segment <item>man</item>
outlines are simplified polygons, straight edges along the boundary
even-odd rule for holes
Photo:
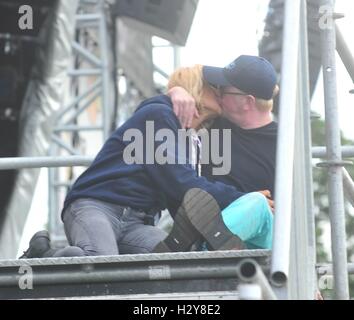
[[[280,91],[276,83],[276,73],[272,65],[265,59],[254,56],[241,56],[225,68],[204,67],[204,77],[211,84],[220,88],[219,102],[223,111],[223,117],[218,118],[213,124],[211,129],[231,129],[232,134],[231,141],[232,162],[231,171],[228,175],[218,176],[212,176],[213,163],[203,166],[203,175],[210,179],[220,181],[235,186],[239,191],[248,192],[268,189],[273,195],[274,187],[277,129],[277,125],[272,118],[273,97]],[[174,110],[184,127],[188,127],[194,115],[198,115],[195,108],[193,99],[181,88],[176,87],[168,91],[174,105]],[[224,145],[219,142],[219,146]]]
[[[236,235],[245,242],[247,248],[271,248],[272,236],[272,218],[269,214],[269,209],[256,191],[261,190],[270,190],[265,195],[270,198],[274,190],[275,162],[276,148],[277,126],[272,117],[273,98],[277,95],[279,89],[276,83],[276,73],[274,67],[266,60],[260,57],[243,55],[224,68],[210,67],[204,66],[203,71],[203,77],[207,82],[220,90],[219,102],[223,110],[223,117],[215,121],[211,128],[220,130],[231,129],[231,170],[229,174],[220,176],[211,174],[215,165],[211,162],[203,167],[202,174],[212,181],[218,181],[235,186],[238,190],[249,194],[240,198],[221,211],[217,207],[215,202],[210,195],[204,194],[206,200],[200,206],[196,205],[192,209],[186,208],[181,217],[175,215],[175,221],[173,229],[167,239],[159,245],[156,251],[162,251],[175,247],[173,241],[182,237],[193,237],[188,221],[202,234],[209,244],[213,243],[212,248],[217,248],[219,243],[214,243],[213,236],[217,235],[220,239],[225,235],[223,248],[229,248],[226,239],[233,238],[231,234]],[[176,87],[171,89],[169,93],[174,105],[175,112],[184,127],[189,127],[192,120],[198,113],[194,106],[194,100],[181,88]],[[214,211],[204,206],[207,201],[221,214],[214,216],[213,224],[205,213]],[[262,221],[262,232],[254,233],[255,226],[244,221]],[[221,140],[218,146],[223,146],[222,135],[218,135]],[[250,212],[255,216],[250,220]],[[271,207],[274,201],[269,200]],[[218,154],[225,154],[222,150]]]

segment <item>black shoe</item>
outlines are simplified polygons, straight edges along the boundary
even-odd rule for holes
[[[26,251],[25,250],[23,255],[18,258],[20,259],[41,258],[45,252],[47,252],[50,248],[51,250],[50,243],[50,239],[49,234],[47,231],[43,230],[38,232],[34,234],[29,243],[29,247]]]
[[[243,241],[237,236],[232,233],[226,226],[223,221],[220,208],[214,197],[202,189],[195,188],[188,191],[185,196],[184,199],[187,203],[196,198],[199,204],[194,206],[190,207],[187,213],[189,220],[195,228],[203,237],[207,241],[208,247],[212,250],[241,250],[245,248]]]

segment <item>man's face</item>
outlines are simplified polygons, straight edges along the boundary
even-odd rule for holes
[[[220,89],[219,104],[221,105],[224,117],[236,124],[240,124],[243,116],[242,107],[246,103],[245,96],[248,96],[236,88],[234,87],[223,87]]]

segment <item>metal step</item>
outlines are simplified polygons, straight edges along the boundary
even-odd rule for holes
[[[84,298],[88,297],[97,298],[105,297],[109,299],[132,299],[136,297],[147,299],[149,296],[164,299],[182,297],[186,298],[189,296],[197,299],[207,295],[211,298],[221,297],[227,294],[231,298],[236,298],[238,281],[237,265],[242,259],[251,258],[258,262],[267,275],[269,268],[270,250],[244,250],[242,251],[230,251],[196,252],[109,256],[96,257],[7,260],[0,261],[0,299]]]

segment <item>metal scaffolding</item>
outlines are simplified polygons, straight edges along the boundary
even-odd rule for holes
[[[347,256],[345,222],[344,197],[342,168],[349,161],[343,161],[341,151],[341,141],[337,100],[336,55],[336,31],[334,21],[336,17],[334,9],[334,1],[330,0],[323,0],[322,5],[330,9],[331,16],[328,19],[328,24],[321,29],[321,45],[325,101],[326,136],[327,154],[327,161],[320,166],[326,167],[328,171],[329,187],[329,207],[331,226],[332,251],[334,275],[334,285],[335,295],[337,299],[349,299],[349,291],[347,267]]]
[[[65,105],[56,120],[56,126],[52,135],[52,141],[48,156],[59,159],[65,154],[79,156],[82,152],[82,147],[80,143],[80,132],[93,131],[101,132],[102,141],[109,136],[113,112],[112,86],[114,82],[111,78],[112,68],[109,55],[110,49],[108,25],[105,1],[99,0],[95,1],[81,1],[76,18],[76,36],[72,43],[73,57],[73,68],[67,72],[71,79],[71,101]],[[58,168],[51,168],[48,173],[49,197],[49,229],[54,241],[65,239],[59,213],[65,192],[71,184],[71,174]],[[95,103],[98,108],[98,124],[81,126],[80,116]]]
[[[18,279],[10,272],[23,264],[39,269],[34,280],[43,287],[38,297],[47,295],[52,284],[58,287],[58,296],[65,295],[64,285],[69,284],[71,294],[75,285],[81,285],[81,293],[85,285],[104,284],[113,282],[111,290],[116,294],[124,294],[128,284],[134,286],[130,294],[161,293],[162,283],[148,285],[145,283],[166,280],[182,281],[177,290],[182,290],[188,281],[213,278],[229,280],[235,278],[241,283],[240,298],[287,299],[313,299],[317,288],[316,275],[334,274],[335,299],[349,299],[348,272],[353,274],[353,264],[347,265],[344,205],[344,191],[350,203],[354,206],[354,182],[343,166],[352,163],[341,159],[354,156],[354,146],[341,147],[338,119],[335,51],[336,47],[353,79],[354,59],[334,23],[322,28],[322,59],[324,74],[327,146],[311,148],[311,119],[309,90],[307,22],[306,0],[286,0],[282,72],[278,136],[275,201],[276,205],[273,246],[270,269],[268,259],[270,252],[263,250],[221,253],[217,252],[105,257],[58,259],[41,259],[28,261],[0,261],[0,287],[6,287],[11,297],[23,297],[16,287]],[[102,131],[102,138],[107,139],[112,125],[113,104],[109,94],[110,60],[107,54],[109,47],[107,25],[104,1],[83,1],[82,11],[77,15],[77,28],[81,31],[86,28],[95,29],[99,48],[92,51],[79,39],[73,42],[73,50],[85,63],[69,72],[73,79],[91,77],[91,85],[85,90],[76,90],[73,100],[61,112],[53,136],[53,143],[49,157],[33,158],[0,158],[0,170],[49,167],[50,207],[50,231],[52,238],[61,237],[58,188],[67,188],[71,183],[70,179],[62,180],[58,167],[87,166],[94,160],[92,156],[82,156],[74,137],[83,131]],[[328,169],[329,187],[330,222],[332,231],[333,266],[316,266],[315,227],[312,172],[312,158],[327,158],[319,165]],[[77,118],[101,96],[101,125],[82,126]],[[332,9],[331,22],[335,17],[333,0],[323,0],[321,4]],[[87,4],[95,3],[99,9],[95,14],[85,10]],[[174,68],[178,66],[178,48],[174,48],[175,60]],[[155,71],[166,78],[166,73],[157,67]],[[70,156],[63,156],[61,150],[66,151]],[[99,287],[103,295],[106,291]],[[126,96],[132,93],[127,89]],[[138,281],[142,287],[135,286]]]

